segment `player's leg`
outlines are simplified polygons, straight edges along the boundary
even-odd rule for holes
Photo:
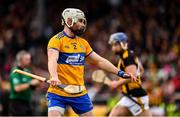
[[[92,109],[91,111],[90,111],[79,115],[82,116],[91,116],[92,117],[93,115]]]
[[[64,113],[66,106],[65,102],[66,102],[63,97],[57,95],[52,93],[48,93],[47,97],[48,101],[48,116],[50,117],[55,116],[59,116],[59,117],[64,115]]]
[[[140,103],[138,104],[134,102],[134,106],[133,106],[129,108],[133,115],[138,116],[148,116],[149,117],[150,116],[151,117],[152,115],[149,109],[149,100],[148,96],[145,96],[141,97],[134,98],[132,99],[136,100],[136,102]]]
[[[112,110],[110,113],[109,117],[122,116],[127,116],[131,115],[131,114],[127,107],[119,106],[121,105],[116,105]]]
[[[50,110],[52,111],[48,111],[48,117],[55,117],[53,116],[59,117],[63,116],[61,112],[60,114],[60,112],[55,110]]]
[[[139,99],[141,99],[141,103],[143,103],[144,107],[144,111],[143,112],[138,115],[140,116],[146,116],[151,117],[152,115],[151,111],[149,109],[149,100],[148,96],[144,96]]]
[[[85,94],[85,95],[78,97],[73,98],[69,98],[69,101],[68,102],[76,114],[80,115],[81,116],[93,116],[92,112],[93,106],[93,105],[88,95],[89,94]]]
[[[141,108],[141,107],[127,97],[125,96],[123,96],[116,106],[115,106],[109,116],[112,116],[110,117],[115,116],[125,116],[136,115],[140,113],[141,111],[142,113]]]

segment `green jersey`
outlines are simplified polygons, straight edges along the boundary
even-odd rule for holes
[[[32,92],[31,88],[29,88],[20,92],[16,92],[15,90],[15,86],[18,85],[26,83],[29,83],[31,80],[31,78],[25,75],[19,74],[20,73],[15,73],[11,72],[15,69],[19,69],[27,72],[31,72],[27,69],[23,69],[17,66],[15,67],[13,67],[10,74],[10,84],[11,88],[10,95],[10,99],[18,99],[26,101],[30,101],[31,99]]]

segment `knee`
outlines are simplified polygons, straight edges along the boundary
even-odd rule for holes
[[[129,114],[129,112],[127,108],[125,107],[116,106],[115,109],[114,107],[109,116],[109,117],[120,116],[128,116]]]
[[[56,117],[54,116],[59,117],[63,116],[63,114],[58,111],[53,110],[48,112],[48,117]]]
[[[151,114],[150,110],[145,110],[141,115],[141,116],[145,116],[152,117],[152,112]]]
[[[93,115],[92,111],[87,112],[79,115],[82,116],[93,116]]]

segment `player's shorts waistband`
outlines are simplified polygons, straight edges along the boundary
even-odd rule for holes
[[[134,97],[140,97],[148,95],[147,94],[147,93],[144,89],[140,88],[136,88],[138,89],[133,89],[126,92],[123,92],[124,95],[128,95]]]

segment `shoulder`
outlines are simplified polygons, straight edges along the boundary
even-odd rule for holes
[[[77,37],[78,39],[82,41],[87,42],[85,38],[78,36]]]
[[[59,33],[55,35],[55,38],[60,39],[64,37],[65,36],[63,32],[59,32]]]
[[[11,74],[15,72],[12,72],[16,69],[19,69],[17,68],[19,67],[15,66],[11,68]]]
[[[50,39],[55,39],[59,40],[63,38],[64,36],[63,32],[59,32],[59,33],[55,35]]]
[[[134,51],[133,50],[129,50],[128,52],[130,57],[132,57],[136,56]]]
[[[86,39],[81,37],[77,37],[81,42],[85,44],[89,44],[89,43]]]
[[[19,74],[12,72],[16,69],[18,69],[18,67],[16,66],[14,67],[12,67],[11,70],[10,74],[10,78],[14,78],[12,77],[17,75]]]
[[[31,70],[29,68],[25,68],[24,70],[25,72],[29,72],[30,74]]]
[[[135,56],[135,54],[133,50],[128,50],[124,52],[123,55],[123,59],[134,58]]]
[[[136,65],[136,61],[134,60],[136,60],[136,56],[134,52],[135,51],[128,51],[130,50],[126,51],[126,53],[124,53],[123,57],[124,65],[126,66],[134,64]]]
[[[55,35],[49,40],[48,44],[48,48],[59,48],[59,46],[61,43],[64,37],[64,34],[61,32],[59,32],[59,33]]]

